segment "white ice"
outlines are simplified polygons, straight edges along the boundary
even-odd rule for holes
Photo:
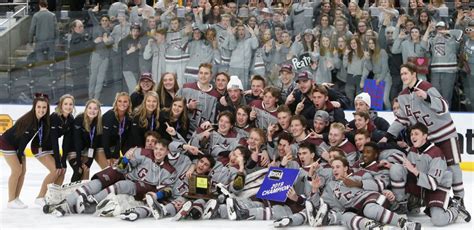
[[[261,229],[272,229],[272,221],[243,221],[213,220],[199,221],[187,220],[176,222],[169,218],[156,221],[153,218],[143,219],[133,222],[123,221],[118,218],[96,217],[88,215],[73,215],[60,218],[50,215],[43,214],[41,209],[34,202],[43,179],[47,172],[46,168],[39,163],[35,158],[27,158],[27,170],[25,182],[20,197],[25,204],[29,205],[29,209],[19,210],[6,209],[8,197],[7,187],[10,170],[3,157],[0,157],[0,230],[13,229],[65,229],[69,228],[80,229],[131,229],[135,228],[172,229],[236,229],[240,230]],[[474,172],[463,172],[466,192],[465,205],[474,214],[474,198],[470,192],[474,192]],[[465,223],[459,219],[456,223],[440,229],[454,229],[458,230],[465,229],[474,229],[474,220],[470,223]],[[412,219],[422,222],[423,229],[437,229],[430,222],[428,216],[420,215]],[[94,162],[91,175],[99,170],[97,166]],[[310,229],[309,225],[300,227],[294,227],[297,229]],[[343,229],[343,227],[324,227],[324,229]],[[70,178],[71,174],[71,169],[66,174],[67,182]]]

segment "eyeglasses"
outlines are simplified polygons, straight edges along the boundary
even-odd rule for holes
[[[393,34],[393,31],[387,31],[386,34]]]

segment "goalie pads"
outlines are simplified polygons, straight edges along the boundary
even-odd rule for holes
[[[118,195],[111,193],[103,200],[97,205],[97,209],[94,215],[102,217],[113,217],[118,216],[122,213],[129,209],[138,207],[147,205],[142,201],[136,201],[133,195],[119,194]]]
[[[52,183],[47,185],[47,191],[45,195],[45,200],[46,204],[58,204],[63,200],[65,199],[67,195],[73,192],[80,187],[87,181],[74,181],[76,182],[66,183],[68,184],[59,185]]]

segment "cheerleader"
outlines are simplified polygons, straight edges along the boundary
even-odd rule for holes
[[[74,171],[71,181],[72,182],[80,180],[87,180],[89,176],[89,170],[94,158],[102,170],[104,168],[108,165],[101,142],[103,126],[102,125],[102,119],[100,103],[97,99],[89,99],[86,103],[84,112],[76,117],[74,121],[74,128],[73,132],[74,142],[74,148],[75,152],[71,153],[68,157],[69,162]]]
[[[157,131],[160,126],[159,119],[159,115],[160,107],[158,94],[154,91],[150,91],[145,94],[142,104],[135,109],[132,116],[132,121],[129,134],[126,145],[127,149],[134,147],[139,147],[141,148],[145,146],[145,132],[149,130],[152,131]]]
[[[54,160],[49,151],[42,151],[42,146],[46,138],[49,134],[50,127],[49,120],[49,103],[46,95],[36,95],[33,104],[32,109],[16,121],[15,125],[6,131],[0,138],[0,151],[3,152],[5,159],[11,170],[11,173],[8,182],[8,202],[7,207],[11,209],[24,209],[28,207],[19,198],[25,177],[26,169],[26,161],[24,151],[28,143],[33,139],[34,139],[32,143],[37,147],[35,156],[46,166],[50,162],[54,168]]]
[[[115,162],[121,155],[121,151],[123,153],[129,149],[125,149],[125,144],[127,140],[129,130],[131,122],[131,99],[127,92],[118,92],[115,97],[112,108],[103,115],[103,128],[102,143],[107,161],[109,166],[112,166]]]
[[[48,184],[53,183],[59,185],[63,183],[66,170],[67,167],[65,161],[66,158],[61,159],[59,143],[59,138],[63,137],[62,147],[63,157],[73,151],[73,127],[74,119],[73,114],[74,110],[75,100],[73,96],[69,94],[66,94],[60,97],[59,102],[55,110],[50,117],[50,130],[47,149],[52,149],[53,157],[47,156],[40,158],[40,162],[44,164],[48,169],[49,173],[44,180],[37,198],[36,197],[35,203],[41,206],[44,206],[44,197],[46,193]]]

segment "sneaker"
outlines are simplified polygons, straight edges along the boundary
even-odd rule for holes
[[[417,222],[407,220],[406,218],[400,218],[398,222],[398,226],[402,229],[405,230],[421,230],[421,224]]]
[[[317,226],[315,224],[316,220],[315,218],[316,214],[314,208],[314,207],[311,201],[307,200],[306,202],[305,200],[305,206],[308,222],[309,225],[313,227]]]
[[[276,228],[286,227],[290,225],[292,223],[292,219],[288,217],[284,217],[279,219],[273,222],[273,226]]]
[[[29,206],[23,203],[25,202],[23,202],[18,198],[17,197],[16,202],[21,206],[25,206],[25,208],[26,208]]]
[[[470,222],[471,218],[471,216],[470,214],[465,208],[462,204],[462,200],[460,199],[452,198],[454,199],[450,199],[450,203],[449,206],[452,207],[453,207],[458,210],[459,214],[458,218],[459,217],[460,217],[466,222]]]
[[[133,209],[129,209],[119,215],[120,219],[130,221],[134,221],[138,219],[139,218],[139,214]]]
[[[190,201],[188,201],[184,203],[182,207],[173,218],[173,220],[178,221],[185,218],[189,215],[189,211],[190,211],[192,207],[192,202]]]
[[[202,219],[206,220],[208,219],[212,219],[216,217],[218,213],[218,207],[217,200],[215,199],[210,199],[205,205],[205,209],[203,214]]]
[[[28,206],[24,204],[20,201],[20,203],[18,199],[15,199],[15,200],[8,202],[7,207],[7,208],[12,209],[24,209],[28,208]]]
[[[254,217],[249,215],[249,210],[241,208],[238,204],[236,199],[231,198],[227,198],[226,201],[228,216],[230,220],[245,220],[254,219]]]
[[[45,203],[45,198],[41,197],[42,198],[36,198],[34,202],[34,203],[42,208],[44,205],[45,207],[46,201]]]
[[[156,220],[164,218],[166,215],[166,210],[164,206],[160,203],[156,202],[152,195],[147,194],[146,193],[145,198],[147,205],[151,210],[151,212],[153,216]]]
[[[329,217],[328,213],[329,213],[328,205],[324,202],[322,198],[320,198],[320,205],[315,217],[315,226],[327,226],[329,223]]]

